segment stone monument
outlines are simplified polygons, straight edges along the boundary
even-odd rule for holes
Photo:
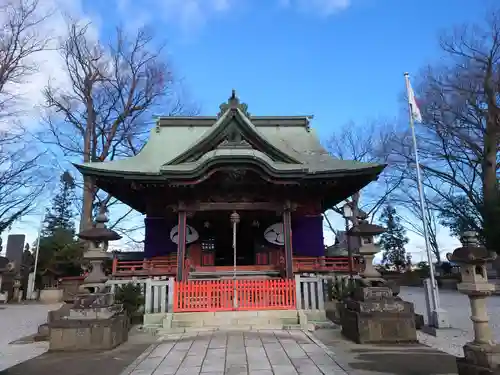
[[[488,323],[489,321],[486,300],[495,290],[495,286],[488,282],[487,264],[497,259],[497,254],[489,251],[478,243],[476,232],[465,232],[462,237],[462,247],[456,249],[450,259],[460,265],[462,281],[457,287],[458,291],[468,296],[471,308],[471,318],[474,330],[474,340],[464,345],[464,358],[457,358],[458,375],[500,375],[500,345],[493,343],[491,330]]]
[[[11,261],[10,263],[8,258],[0,255],[0,302],[6,303],[12,297],[13,291],[13,285],[15,273],[14,265]],[[2,240],[0,237],[0,254],[2,250]]]
[[[107,256],[108,241],[120,239],[119,235],[105,226],[107,219],[103,213],[96,218],[96,225],[92,228],[82,232],[77,236],[90,242],[84,257],[91,262],[91,271],[84,281],[83,288],[84,293],[77,295],[71,308],[61,309],[55,318],[48,321],[50,350],[70,351],[75,350],[102,350],[111,349],[126,341],[128,337],[129,321],[121,305],[114,303],[114,296],[105,285],[107,278],[103,270],[103,263]]]
[[[406,302],[395,296],[392,289],[373,266],[373,258],[380,250],[374,242],[374,236],[383,233],[385,228],[363,221],[349,230],[349,236],[359,236],[361,245],[359,251],[365,258],[365,269],[355,281],[355,286],[352,297],[348,298],[341,318],[342,334],[347,338],[357,343],[417,343],[414,308],[412,303]]]
[[[6,252],[6,256],[14,265],[14,270],[16,275],[20,273],[21,269],[22,259],[25,243],[25,234],[14,234],[8,236],[7,239]]]

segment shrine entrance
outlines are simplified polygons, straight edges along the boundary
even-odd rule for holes
[[[217,220],[212,222],[213,228],[215,251],[215,266],[233,266],[234,262],[233,235],[233,229],[230,220],[231,212],[219,212]],[[239,223],[236,228],[236,265],[240,266],[255,265],[255,244],[257,240],[258,233],[252,227],[252,222],[247,218],[241,218]]]
[[[231,222],[231,217],[232,211],[215,211],[199,213],[195,217],[196,225],[201,228],[200,233],[200,237],[202,248],[205,252],[213,252],[214,256],[214,266],[221,267],[232,267],[236,263],[237,266],[252,266],[257,264],[257,254],[264,248],[273,246],[264,239],[264,228],[281,219],[272,215],[265,211],[243,211],[238,214],[238,222],[236,226],[236,255],[233,246],[233,226]]]

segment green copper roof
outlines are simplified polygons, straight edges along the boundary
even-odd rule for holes
[[[93,175],[128,176],[135,178],[172,178],[199,175],[216,164],[234,165],[238,163],[248,163],[258,165],[271,175],[293,177],[312,177],[325,174],[337,174],[363,172],[378,174],[383,169],[383,165],[364,163],[334,159],[321,145],[315,133],[309,126],[309,117],[247,117],[246,105],[240,103],[233,93],[227,104],[221,106],[221,112],[218,117],[174,117],[158,119],[156,127],[151,130],[149,140],[138,155],[120,160],[75,165],[85,174]]]

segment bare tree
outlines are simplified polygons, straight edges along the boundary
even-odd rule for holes
[[[426,191],[430,191],[440,201],[435,206],[444,222],[450,225],[450,220],[456,223],[450,227],[471,229],[478,231],[490,249],[497,249],[500,238],[500,210],[498,180],[499,163],[498,159],[500,126],[500,109],[498,100],[500,93],[500,11],[494,11],[488,16],[484,24],[459,26],[443,36],[440,41],[444,56],[440,63],[426,68],[418,85],[424,122],[418,129],[418,133],[421,163]],[[395,144],[396,153],[400,159],[401,165],[409,166],[413,161],[409,137],[402,137]]]
[[[32,58],[35,54],[42,51],[46,48],[48,40],[38,32],[39,26],[51,15],[47,14],[41,16],[38,10],[39,6],[39,0],[6,0],[1,2],[0,7],[0,18],[2,25],[0,32],[0,116],[3,118],[16,113],[16,101],[20,99],[19,86],[25,82],[27,77],[36,72],[37,67]]]
[[[0,18],[2,25],[0,32],[0,233],[9,228],[12,224],[31,211],[44,186],[44,181],[40,174],[40,161],[42,154],[37,152],[30,143],[29,136],[25,129],[15,121],[14,115],[20,113],[19,102],[22,98],[22,86],[37,69],[33,56],[46,48],[47,40],[38,33],[39,27],[50,15],[46,13],[40,16],[38,0],[10,0],[0,2]]]
[[[41,159],[42,155],[32,148],[25,144],[23,137],[26,136],[26,133],[11,133],[0,131],[0,234],[11,226],[34,208],[37,199],[43,191],[45,182],[43,178],[38,164]]]
[[[408,177],[401,184],[392,197],[392,202],[397,205],[404,208],[399,216],[404,224],[406,229],[424,238],[424,222],[421,207],[416,178],[412,179]],[[441,257],[438,239],[439,225],[439,211],[435,208],[439,206],[439,199],[435,199],[433,195],[425,194],[425,207],[424,209],[426,221],[426,228],[430,249],[436,258],[437,262],[441,263]]]
[[[327,149],[334,157],[344,160],[351,160],[369,163],[388,164],[387,168],[380,176],[378,180],[364,189],[363,198],[360,191],[342,203],[349,203],[353,209],[354,223],[356,222],[359,210],[365,211],[367,215],[374,215],[386,202],[391,195],[397,188],[403,179],[402,174],[398,175],[391,170],[391,160],[390,143],[393,138],[394,130],[389,123],[374,123],[359,125],[353,123],[349,123],[342,127],[338,133],[332,135],[326,145]],[[342,208],[338,206],[332,210],[342,215]]]
[[[149,129],[148,123],[156,106],[161,105],[161,110],[170,115],[182,113],[185,109],[181,104],[169,62],[163,57],[162,46],[158,46],[151,35],[146,29],[142,29],[132,36],[126,34],[121,28],[117,28],[113,38],[109,43],[95,40],[89,30],[89,25],[69,20],[68,25],[68,35],[61,45],[60,50],[71,85],[65,88],[55,88],[50,84],[45,88],[44,93],[49,114],[46,119],[48,125],[49,141],[58,146],[66,156],[76,157],[82,162],[101,162],[135,154],[142,148]],[[91,224],[93,211],[96,205],[107,206],[113,205],[112,197],[99,192],[91,178],[86,177],[83,181],[83,197],[80,230]]]

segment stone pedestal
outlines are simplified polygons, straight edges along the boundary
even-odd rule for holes
[[[500,346],[495,344],[484,344],[468,343],[463,347],[465,358],[457,358],[457,367],[459,375],[496,375],[500,374]]]
[[[53,351],[103,350],[107,350],[112,349],[128,340],[128,318],[124,315],[119,315],[106,319],[85,319],[81,320],[73,319],[64,319],[55,321],[49,324],[49,349]]]
[[[90,262],[91,269],[88,275],[83,282],[86,284],[104,284],[108,278],[103,271],[103,262],[108,258],[105,252],[100,251],[96,251],[93,249],[86,252],[83,258],[89,259],[89,264]]]
[[[104,261],[108,258],[105,251],[95,244],[91,244],[89,248],[84,255],[84,258],[89,260],[91,270],[80,287],[80,290],[89,292],[94,293],[102,293],[105,287],[105,284],[108,279],[103,270],[103,265]]]
[[[392,290],[388,287],[369,287],[365,286],[356,288],[352,299],[347,300],[346,307],[343,312],[341,320],[342,328],[342,334],[347,338],[359,344],[368,343],[416,343],[417,339],[415,323],[415,317],[413,304],[402,300],[393,296]]]
[[[114,303],[113,293],[95,293],[78,296],[72,308],[48,323],[50,350],[64,351],[87,350],[107,350],[113,348],[128,340],[129,321],[121,306]]]

